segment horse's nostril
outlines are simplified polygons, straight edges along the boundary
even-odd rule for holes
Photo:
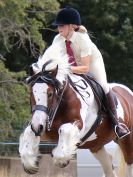
[[[60,165],[60,168],[62,168],[66,167],[69,163],[69,161],[67,161],[67,162]]]
[[[37,132],[31,123],[31,128],[32,130],[35,134],[35,136],[41,136],[41,134],[43,130],[43,125],[39,125]]]
[[[39,128],[41,133],[43,130],[43,125],[39,125],[41,126]]]
[[[40,125],[38,131],[38,136],[40,136],[43,130],[43,125]]]

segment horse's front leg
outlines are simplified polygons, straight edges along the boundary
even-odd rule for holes
[[[102,166],[105,176],[106,177],[117,177],[115,173],[112,165],[112,161],[111,157],[107,152],[104,147],[102,148],[98,151],[95,153],[93,153],[93,154],[98,161],[99,161]]]
[[[59,138],[58,142],[57,147],[54,148],[52,152],[53,157],[55,165],[56,165],[62,168],[63,167],[67,166],[68,165],[70,160],[73,159],[76,153],[77,147],[77,143],[79,142],[80,138],[80,131],[78,127],[74,124],[70,123],[68,123],[61,125],[61,127],[59,129]]]
[[[21,135],[20,137],[19,144],[19,151],[21,159],[21,161],[23,165],[25,171],[29,174],[34,174],[38,172],[39,168],[39,163],[40,155],[39,150],[40,136],[35,136],[35,134],[32,130],[30,124],[24,131]]]

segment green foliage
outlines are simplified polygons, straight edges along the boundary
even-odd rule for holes
[[[41,32],[40,31],[48,26],[53,18],[55,14],[55,13],[59,7],[59,4],[54,0],[20,0],[1,0],[0,3],[0,45],[2,46],[0,50],[0,58],[2,59],[6,59],[6,65],[11,70],[15,71],[19,71],[23,69],[29,65],[29,63],[32,63],[33,59],[37,57],[41,53],[45,46],[45,42],[43,41]],[[25,63],[25,65],[21,64],[21,58]],[[15,54],[17,50],[17,55],[13,55]]]
[[[44,29],[51,24],[51,22],[54,18],[56,12],[59,8],[59,3],[54,0],[0,0],[0,62],[0,131],[0,141],[18,141],[18,138],[25,124],[30,121],[30,109],[28,88],[22,81],[26,75],[26,71],[29,67],[29,66],[43,50],[46,44],[42,37],[41,30]]]
[[[13,130],[22,130],[22,128],[24,124],[27,120],[30,120],[30,113],[29,102],[28,89],[26,85],[25,86],[23,82],[20,82],[21,78],[22,78],[25,76],[25,72],[17,73],[19,74],[9,72],[8,69],[5,68],[3,63],[1,61],[0,64],[0,109],[0,130],[2,131],[0,134],[0,139],[1,141],[13,139],[15,140],[16,139],[16,135],[14,135]]]

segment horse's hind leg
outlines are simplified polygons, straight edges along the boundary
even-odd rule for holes
[[[123,175],[125,177],[133,177],[133,137],[131,133],[130,136],[128,136],[119,141],[120,150],[118,151],[121,152],[123,155],[123,163],[125,163],[125,170],[124,172],[125,176]],[[122,163],[122,158],[121,161]]]
[[[102,166],[105,176],[106,177],[116,177],[112,164],[112,160],[110,156],[107,152],[104,147],[102,148],[98,151],[95,153],[93,153],[93,154],[98,161],[99,161]]]
[[[129,165],[128,163],[126,166],[126,177],[133,177],[133,164]]]

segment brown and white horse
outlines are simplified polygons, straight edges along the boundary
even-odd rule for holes
[[[131,132],[130,134],[122,139],[117,140],[116,136],[114,133],[110,120],[106,114],[101,118],[99,116],[99,107],[91,87],[85,82],[81,76],[74,75],[69,72],[67,60],[58,56],[56,59],[45,63],[41,72],[31,78],[31,102],[33,110],[32,118],[31,122],[20,137],[20,141],[19,150],[21,158],[25,171],[32,174],[37,172],[39,168],[39,143],[46,138],[58,142],[56,147],[53,149],[52,154],[54,161],[54,163],[60,167],[65,167],[74,156],[76,154],[77,148],[89,149],[97,159],[98,159],[102,166],[106,177],[117,177],[112,166],[112,161],[109,154],[103,146],[113,140],[115,140],[119,145],[124,157],[125,171],[120,177],[133,177],[133,94],[129,88],[119,84],[110,84],[110,86],[116,95],[118,104],[117,109],[118,116],[122,119],[129,128]],[[101,119],[99,123],[83,143],[81,141],[92,127],[98,119]],[[75,90],[68,80],[68,76],[75,85]],[[63,66],[63,60],[65,64]]]

